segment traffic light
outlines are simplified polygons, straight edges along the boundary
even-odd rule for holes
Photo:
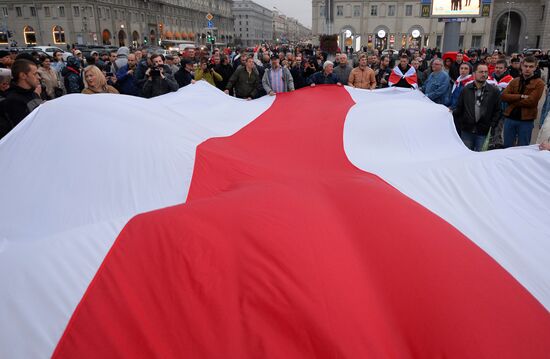
[[[148,40],[146,36],[144,36],[144,38],[143,43],[146,44],[148,43]]]

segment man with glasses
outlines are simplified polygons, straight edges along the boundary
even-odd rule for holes
[[[504,113],[504,147],[510,147],[514,146],[517,138],[517,145],[522,146],[530,144],[534,121],[537,117],[538,113],[538,103],[544,91],[545,85],[543,80],[539,77],[535,76],[535,71],[537,67],[537,59],[531,56],[527,56],[523,61],[521,65],[522,73],[520,77],[513,79],[502,93],[502,101],[509,103]]]
[[[498,122],[501,113],[500,104],[500,92],[496,87],[487,83],[489,71],[486,64],[478,63],[474,69],[474,82],[467,84],[462,91],[459,97],[456,108],[453,111],[454,120],[463,142],[470,150],[477,151],[481,151],[487,135],[491,127],[494,128]]]

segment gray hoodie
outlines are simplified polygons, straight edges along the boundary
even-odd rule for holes
[[[118,69],[122,68],[123,66],[127,65],[128,60],[127,60],[129,52],[130,52],[128,47],[122,46],[124,47],[120,47],[117,51],[117,57],[115,61],[116,67]]]

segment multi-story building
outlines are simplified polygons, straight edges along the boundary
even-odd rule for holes
[[[272,24],[273,26],[273,40],[276,42],[283,42],[287,41],[288,31],[287,18],[284,14],[277,12],[279,11],[274,11],[273,14]]]
[[[231,11],[231,0],[152,0],[70,0],[62,2],[15,0],[3,0],[0,4],[0,14],[3,18],[0,30],[0,46],[8,42],[8,30],[12,36],[9,40],[16,40],[19,46],[38,44],[36,45],[95,44],[130,45],[153,44],[162,39],[173,40],[189,40],[199,44],[205,42],[207,22],[206,16],[209,12],[215,17],[211,20],[217,31],[218,41],[226,43],[233,41],[233,17]]]
[[[365,47],[383,49],[387,48],[418,47],[442,47],[445,22],[430,16],[431,0],[412,1],[406,0],[384,1],[349,0],[312,0],[312,28],[314,39],[320,34],[338,34],[340,47],[351,46],[356,50]],[[460,27],[459,48],[479,48],[483,47],[504,49],[507,40],[507,51],[511,52],[529,48],[550,48],[550,19],[548,18],[549,0],[530,0],[519,2],[500,0],[480,0],[481,8],[480,16],[464,19]]]
[[[236,40],[245,46],[253,46],[263,42],[271,40],[273,37],[273,12],[266,8],[249,0],[234,0],[232,9],[234,17],[234,31]]]

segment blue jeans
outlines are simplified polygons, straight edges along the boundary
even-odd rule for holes
[[[550,110],[550,88],[548,88],[547,93],[547,94],[541,113],[540,122],[540,126],[541,128],[547,115]]]
[[[465,146],[471,150],[479,152],[481,150],[486,138],[486,136],[471,133],[471,132],[462,131],[460,136]]]
[[[534,126],[534,121],[525,121],[517,120],[505,117],[504,124],[504,142],[503,144],[505,148],[514,146],[516,137],[518,141],[517,146],[525,146],[530,144],[532,133]]]

